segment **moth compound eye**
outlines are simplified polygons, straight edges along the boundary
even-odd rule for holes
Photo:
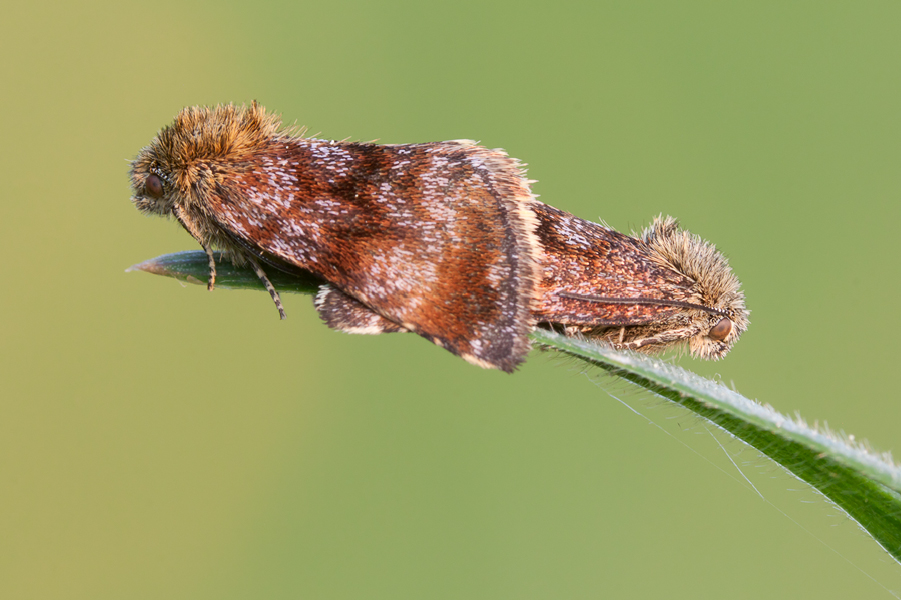
[[[731,332],[733,327],[733,322],[729,319],[724,317],[708,332],[708,337],[714,341],[721,342],[725,340]]]
[[[162,182],[159,176],[152,174],[145,179],[145,190],[148,195],[154,198],[160,198],[163,193],[163,189]]]

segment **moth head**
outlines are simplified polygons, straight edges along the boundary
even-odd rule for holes
[[[189,107],[182,110],[171,124],[161,130],[148,146],[144,147],[132,163],[130,174],[133,195],[132,201],[143,213],[171,215],[175,206],[202,208],[208,195],[227,182],[228,176],[262,149],[273,142],[280,130],[281,122],[278,116],[267,112],[255,102],[249,106],[221,105],[214,107]]]
[[[174,205],[179,199],[172,184],[170,175],[159,167],[155,161],[148,161],[144,154],[146,147],[132,164],[130,175],[132,186],[132,203],[143,213],[152,214],[167,215],[171,213]]]
[[[657,217],[641,235],[641,240],[647,245],[651,259],[661,265],[679,272],[694,281],[695,308],[684,307],[676,316],[677,327],[688,334],[688,347],[691,354],[696,357],[715,360],[724,357],[749,325],[749,312],[746,308],[744,295],[740,288],[740,283],[732,271],[725,256],[711,243],[680,228],[677,221],[671,217]]]

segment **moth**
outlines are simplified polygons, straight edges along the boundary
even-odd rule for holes
[[[604,340],[618,348],[654,353],[685,343],[692,355],[704,359],[719,359],[726,355],[750,323],[740,283],[730,268],[727,260],[712,244],[680,228],[673,217],[659,217],[636,238],[537,202],[532,208],[539,219],[538,233],[543,253],[543,274],[533,315],[539,322],[562,325],[568,333]]]
[[[186,107],[133,161],[130,174],[135,206],[142,212],[175,218],[209,255],[209,290],[215,288],[215,247],[232,263],[250,266],[268,290],[282,318],[285,310],[265,271],[310,272],[323,282],[313,304],[329,327],[352,334],[414,332],[474,364],[511,372],[530,350],[529,332],[540,323],[562,328],[569,333],[602,339],[620,347],[652,352],[686,342],[692,354],[705,358],[722,358],[748,325],[744,297],[725,259],[711,244],[680,230],[672,219],[659,219],[638,239],[544,205],[533,196],[522,164],[501,150],[485,148],[469,140],[401,145],[343,142],[304,137],[302,131],[283,128],[279,118],[256,103],[247,106]]]

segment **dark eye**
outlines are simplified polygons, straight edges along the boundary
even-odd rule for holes
[[[160,177],[154,174],[150,174],[145,181],[145,190],[148,195],[155,198],[161,197],[163,193],[163,186]]]
[[[708,332],[708,337],[714,341],[721,342],[725,340],[731,332],[733,325],[732,321],[724,317]]]

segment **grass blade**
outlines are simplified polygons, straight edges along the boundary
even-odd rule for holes
[[[865,446],[833,432],[812,427],[799,418],[790,418],[769,407],[748,399],[720,384],[655,358],[635,353],[616,351],[609,347],[544,330],[538,328],[532,335],[533,340],[541,345],[576,357],[684,407],[753,447],[814,488],[842,509],[864,529],[897,561],[901,561],[901,471],[888,454],[877,454]],[[133,266],[128,271],[140,270],[206,286],[208,273],[207,256],[199,250],[165,255]],[[263,285],[250,269],[236,268],[227,261],[217,261],[217,288],[265,290]],[[290,275],[270,269],[269,276],[276,288],[283,292],[316,293],[318,285],[316,278]]]

